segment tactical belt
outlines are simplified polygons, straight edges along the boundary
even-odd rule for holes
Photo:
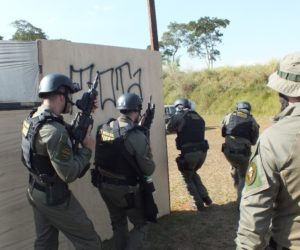
[[[272,249],[277,250],[290,250],[290,249],[285,247],[281,247],[276,243],[272,237],[270,239],[269,245]]]
[[[239,154],[246,155],[246,156],[251,154],[251,151],[249,149],[237,150],[233,150],[231,149],[228,151],[232,154]]]
[[[191,146],[182,146],[181,151],[182,154],[186,154],[187,153],[200,151],[207,152],[208,147],[206,143],[204,142],[202,143],[201,143]]]
[[[128,181],[130,180],[125,180],[114,178],[109,177],[101,175],[100,179],[101,181],[102,182],[115,185],[124,185],[135,186],[137,183],[136,179],[134,182],[134,180]]]
[[[250,156],[251,154],[251,148],[249,147],[247,147],[241,150],[234,150],[230,148],[229,147],[226,143],[223,143],[222,146],[222,152],[226,152],[225,151],[230,153],[231,154],[241,154],[245,156]]]

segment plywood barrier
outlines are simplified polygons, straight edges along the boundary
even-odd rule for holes
[[[146,108],[148,100],[151,94],[156,107],[155,119],[151,129],[151,144],[156,168],[153,178],[156,188],[155,199],[159,208],[159,216],[170,213],[166,144],[164,119],[161,61],[159,53],[143,50],[85,44],[79,44],[61,41],[42,41],[38,42],[40,77],[49,73],[58,72],[69,76],[82,85],[83,90],[74,97],[75,100],[81,97],[82,93],[88,89],[86,82],[93,81],[96,71],[100,71],[100,84],[98,88],[100,96],[100,107],[94,115],[96,126],[111,117],[117,117],[119,114],[115,108],[115,102],[120,95],[126,92],[133,92],[143,97],[143,107]],[[33,217],[31,208],[26,199],[26,190],[28,178],[28,174],[21,162],[20,142],[21,138],[20,132],[22,120],[27,116],[29,110],[0,111],[1,124],[0,129],[0,139],[1,143],[0,156],[0,185],[1,191],[0,202],[0,249],[32,249],[35,236]],[[69,186],[85,209],[88,215],[94,223],[96,229],[102,239],[110,238],[112,234],[108,212],[97,190],[90,182],[90,175],[88,172],[85,177],[77,180]],[[73,249],[71,244],[62,236],[60,242],[60,249]],[[66,121],[71,121],[72,116],[66,116]]]

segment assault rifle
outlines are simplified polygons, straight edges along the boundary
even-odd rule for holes
[[[152,103],[152,94],[148,103],[148,104],[147,108],[145,112],[142,117],[141,127],[145,128],[146,130],[150,131],[151,125],[153,121],[155,112],[155,104]]]
[[[81,144],[86,135],[88,129],[91,124],[93,127],[93,118],[91,115],[94,106],[94,102],[98,94],[97,88],[98,84],[99,78],[100,73],[97,71],[96,76],[94,81],[87,92],[83,93],[81,99],[77,100],[76,103],[77,108],[80,110],[76,115],[74,120],[72,121],[71,126],[72,139],[73,141],[75,152],[78,148],[80,142]]]

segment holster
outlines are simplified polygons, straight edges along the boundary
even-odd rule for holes
[[[188,164],[185,160],[183,156],[181,155],[177,157],[176,160],[179,171],[189,170],[188,169],[189,165]]]
[[[66,183],[60,182],[56,182],[56,183],[48,185],[45,187],[46,199],[46,204],[50,206],[53,206],[58,205],[63,203],[69,198],[70,194],[70,192]]]
[[[128,205],[126,208],[127,209],[131,209],[136,207],[136,193],[132,192],[130,192],[126,194],[125,197],[126,201]]]
[[[63,203],[69,198],[70,194],[70,192],[68,188],[68,185],[56,176],[49,176],[45,174],[42,174],[38,177],[31,175],[30,176],[30,181],[29,179],[31,193],[33,189],[36,189],[45,193],[46,195],[46,204],[50,206],[52,206],[59,205]]]

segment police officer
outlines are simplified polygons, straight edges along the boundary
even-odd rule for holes
[[[179,171],[181,172],[189,192],[192,196],[199,212],[212,204],[212,201],[208,194],[207,190],[203,184],[200,177],[197,173],[197,170],[201,168],[206,158],[208,147],[208,143],[205,139],[205,121],[199,114],[191,109],[191,105],[189,99],[182,98],[175,101],[174,105],[176,109],[176,113],[171,118],[167,125],[167,132],[177,132],[176,144],[177,148],[181,153],[176,159]]]
[[[239,226],[236,239],[237,249],[264,249],[268,245],[267,249],[271,250],[280,249],[300,249],[300,208],[299,204],[300,200],[300,139],[299,135],[300,127],[300,53],[294,53],[286,56],[280,61],[278,70],[269,77],[268,85],[269,87],[287,97],[289,104],[278,116],[277,122],[263,132],[257,143],[255,152],[251,158],[250,162],[246,175],[246,179],[241,201]],[[271,237],[268,243],[266,239],[269,234]]]
[[[99,126],[97,133],[97,141],[95,158],[96,172],[92,176],[94,185],[98,186],[101,195],[108,208],[110,216],[113,232],[114,249],[118,250],[125,249],[141,249],[145,240],[147,229],[147,220],[145,216],[144,207],[139,182],[139,178],[146,178],[150,181],[150,176],[153,174],[155,167],[152,157],[149,140],[143,131],[138,125],[140,118],[142,107],[142,101],[140,97],[133,93],[127,93],[122,95],[118,98],[116,107],[122,114],[116,119],[111,119],[106,123]],[[128,226],[127,217],[134,226],[128,238]]]
[[[58,249],[58,235],[60,231],[70,240],[76,249],[81,249],[92,250],[101,249],[101,239],[95,231],[92,223],[87,216],[83,208],[68,188],[68,183],[72,182],[84,175],[89,166],[89,161],[93,150],[95,146],[95,141],[90,135],[90,128],[84,139],[82,147],[75,154],[72,150],[71,141],[61,114],[70,112],[73,103],[71,102],[72,95],[75,91],[74,85],[68,77],[60,74],[48,74],[41,80],[39,88],[39,97],[42,98],[42,104],[37,110],[33,110],[28,117],[23,123],[22,135],[22,159],[30,174],[29,186],[27,196],[33,210],[37,236],[33,247],[37,250],[50,249]]]
[[[237,103],[235,111],[226,115],[222,122],[222,136],[225,137],[225,142],[222,146],[222,151],[227,159],[231,165],[231,175],[234,181],[234,185],[237,190],[237,201],[239,205],[242,190],[244,185],[246,172],[248,165],[249,160],[251,153],[251,145],[255,145],[259,135],[259,126],[254,118],[251,114],[251,107],[250,102],[242,101]]]

